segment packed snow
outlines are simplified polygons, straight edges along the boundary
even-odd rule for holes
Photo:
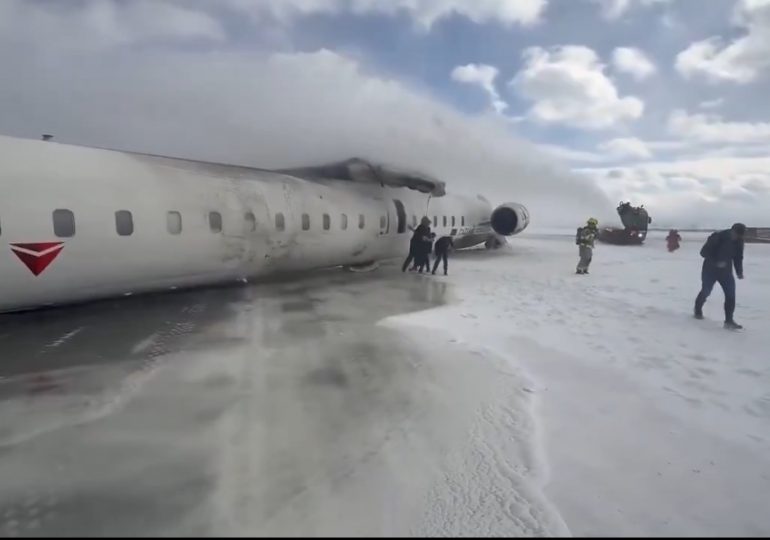
[[[573,535],[770,535],[770,371],[770,270],[770,245],[746,245],[744,281],[738,281],[736,320],[747,328],[741,333],[723,330],[722,291],[717,285],[705,308],[706,321],[692,318],[693,301],[700,287],[700,248],[706,235],[685,232],[681,250],[667,253],[663,234],[652,233],[643,247],[596,245],[590,276],[574,275],[578,250],[569,234],[524,235],[499,252],[458,252],[450,261],[450,275],[413,278],[447,280],[455,285],[456,301],[436,309],[389,318],[381,323],[410,334],[430,329],[444,332],[448,340],[484,351],[484,358],[504,361],[531,400],[532,419],[511,421],[518,428],[485,435],[481,445],[493,447],[504,444],[507,437],[526,437],[537,469],[521,471],[520,485],[544,486],[544,494],[560,517],[550,522],[564,524]],[[516,457],[509,457],[509,467],[516,469]],[[560,534],[559,528],[550,527],[548,534]],[[516,505],[513,493],[507,500]]]
[[[472,250],[451,255],[449,277],[402,274],[397,263],[365,275],[332,271],[281,284],[200,290],[7,318],[0,334],[4,357],[0,382],[0,535],[350,536],[770,535],[770,451],[770,333],[770,245],[747,245],[744,281],[739,281],[736,319],[747,327],[742,333],[722,329],[722,293],[717,287],[705,308],[706,320],[696,322],[691,311],[699,287],[702,235],[685,234],[681,250],[668,254],[662,234],[653,234],[641,248],[597,245],[590,276],[574,275],[578,252],[570,233],[524,233],[500,251]]]

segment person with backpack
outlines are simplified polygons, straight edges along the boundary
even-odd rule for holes
[[[586,226],[578,228],[576,236],[576,243],[579,247],[579,261],[576,272],[578,274],[588,274],[588,269],[592,260],[593,249],[596,237],[598,233],[598,220],[590,217],[587,221]]]
[[[743,268],[744,238],[746,227],[743,223],[736,223],[729,229],[712,233],[700,251],[703,261],[701,277],[702,287],[696,299],[694,309],[694,315],[696,319],[704,319],[702,309],[714,286],[718,282],[723,290],[725,297],[724,307],[725,317],[724,328],[734,330],[738,330],[743,328],[733,320],[736,301],[736,285],[733,270],[734,266],[738,279],[744,279]]]

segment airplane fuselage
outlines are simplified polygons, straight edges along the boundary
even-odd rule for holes
[[[494,233],[490,224],[491,206],[482,198],[451,196],[434,197],[413,189],[334,180],[311,180],[264,170],[5,137],[0,137],[0,238],[3,248],[0,258],[0,312],[116,296],[249,279],[288,272],[336,266],[359,265],[406,255],[412,226],[423,216],[430,216],[437,236],[452,235],[461,248],[478,244]]]

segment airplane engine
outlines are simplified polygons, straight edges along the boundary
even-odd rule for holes
[[[525,230],[529,224],[530,218],[528,210],[523,205],[516,203],[506,203],[499,206],[492,212],[491,219],[491,225],[495,233],[501,236],[513,236]]]

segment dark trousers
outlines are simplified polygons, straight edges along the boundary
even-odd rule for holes
[[[402,266],[402,272],[406,271],[409,265],[415,257],[414,249],[410,249],[409,253],[407,257]]]
[[[705,263],[702,270],[702,288],[696,299],[695,306],[695,312],[701,313],[703,306],[713,289],[715,284],[718,282],[723,290],[725,297],[724,307],[725,315],[725,321],[732,321],[735,309],[736,297],[736,285],[734,276],[731,267],[721,269]]]
[[[435,274],[440,262],[443,260],[444,273],[447,274],[448,268],[448,252],[437,252],[435,261],[432,272]]]
[[[419,250],[415,249],[410,251],[407,257],[402,266],[402,272],[406,271],[412,261],[414,261],[412,270],[415,270],[419,268],[420,272],[422,272],[424,268],[428,270],[430,269],[429,255],[424,253]]]
[[[415,257],[415,265],[421,274],[425,269],[426,271],[430,270],[430,263],[429,254],[425,253]]]

